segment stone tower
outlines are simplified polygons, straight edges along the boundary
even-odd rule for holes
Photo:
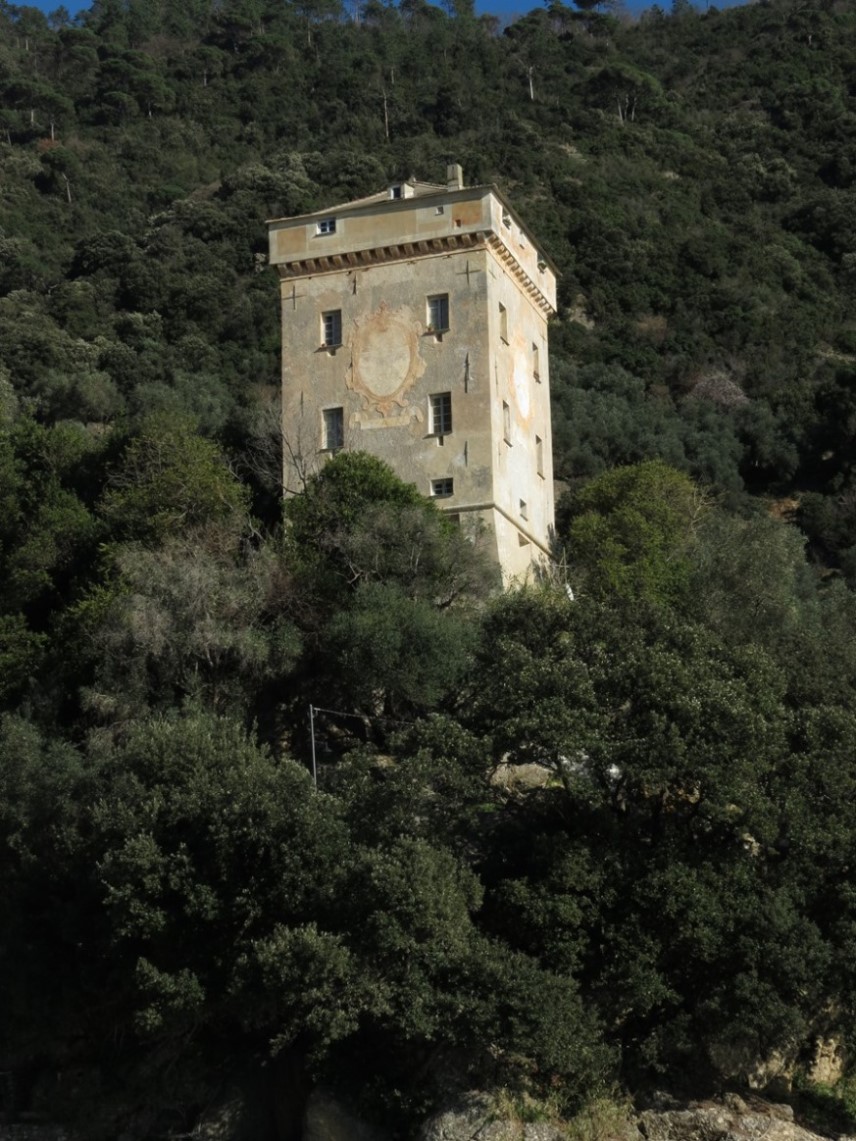
[[[547,336],[547,319],[555,310],[555,273],[531,236],[495,186],[464,187],[460,166],[449,166],[446,185],[407,181],[370,197],[319,212],[269,222],[270,260],[280,274],[283,348],[282,391],[285,494],[294,494],[329,455],[342,448],[367,451],[386,461],[402,479],[415,484],[492,552],[507,583],[523,580],[547,557],[554,514]]]

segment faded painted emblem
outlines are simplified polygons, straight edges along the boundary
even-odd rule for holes
[[[407,406],[407,392],[422,375],[426,366],[419,354],[419,335],[422,329],[408,306],[393,309],[383,302],[374,312],[355,321],[350,339],[351,367],[348,383],[350,388],[361,396],[366,404],[386,418],[395,406],[403,408]]]

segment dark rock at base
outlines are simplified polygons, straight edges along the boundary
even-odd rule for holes
[[[303,1123],[302,1141],[387,1141],[386,1136],[374,1127],[352,1115],[335,1097],[330,1091],[318,1086],[311,1094],[307,1105]]]
[[[41,1124],[20,1123],[6,1125],[0,1124],[0,1141],[70,1141],[69,1135],[61,1128],[53,1125]]]

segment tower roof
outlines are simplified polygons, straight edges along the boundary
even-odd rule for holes
[[[529,228],[521,219],[503,192],[494,184],[477,184],[465,187],[460,165],[449,165],[447,183],[441,184],[417,180],[412,178],[389,186],[383,190],[364,197],[306,213],[269,219],[267,223],[270,228],[277,228],[284,224],[310,223],[325,218],[333,218],[341,213],[356,214],[363,211],[371,212],[379,207],[394,208],[399,202],[403,205],[416,199],[436,199],[438,203],[459,201],[491,194],[501,203],[503,209],[514,222],[520,233],[539,249],[538,257],[551,271],[556,278],[560,273],[552,259],[541,251],[535,236]]]

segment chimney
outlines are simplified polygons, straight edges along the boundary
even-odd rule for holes
[[[456,190],[463,189],[464,185],[462,167],[458,164],[451,164],[447,166],[447,190],[451,191]]]

